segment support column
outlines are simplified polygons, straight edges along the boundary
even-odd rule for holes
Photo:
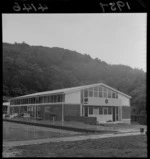
[[[80,104],[80,116],[84,116],[82,115],[82,111],[83,107],[82,109],[82,104]]]
[[[64,121],[64,103],[62,103],[62,124]]]
[[[10,105],[8,105],[7,110],[7,114],[10,115]]]

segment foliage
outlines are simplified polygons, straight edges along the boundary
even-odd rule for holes
[[[111,86],[131,96],[132,96],[131,105],[136,108],[136,114],[145,113],[146,109],[146,73],[142,70],[136,69],[132,69],[131,67],[123,65],[111,65],[97,58],[93,60],[89,55],[85,54],[83,55],[75,51],[71,51],[66,49],[60,48],[55,47],[51,48],[40,46],[31,46],[25,43],[14,43],[16,44],[3,43],[3,95],[15,97],[16,96],[37,92],[69,87],[95,83],[102,82]]]

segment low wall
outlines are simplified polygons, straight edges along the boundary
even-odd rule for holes
[[[84,122],[86,124],[96,124],[97,122],[97,118],[95,117],[88,117],[78,116],[80,117],[72,116],[65,116],[64,119],[66,121],[71,121]]]
[[[86,128],[81,128],[66,126],[56,125],[52,124],[48,124],[40,123],[32,121],[25,121],[17,120],[7,119],[3,119],[3,121],[18,123],[29,125],[38,126],[42,127],[53,128],[65,130],[72,131],[81,132],[88,133],[103,132],[103,133],[106,132],[108,131],[98,130],[94,130]],[[113,130],[112,132],[114,132]]]

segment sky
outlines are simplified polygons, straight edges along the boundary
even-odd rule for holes
[[[37,45],[49,47],[59,47],[71,50],[76,51],[82,54],[89,54],[93,58],[97,58],[110,64],[120,64],[127,65],[133,68],[137,68],[142,69],[146,72],[146,63],[147,23],[147,13],[135,13],[97,14],[92,14],[2,14],[2,34],[3,42],[14,43],[20,43],[24,42],[30,45]]]

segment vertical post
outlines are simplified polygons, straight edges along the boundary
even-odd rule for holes
[[[80,104],[80,116],[84,116],[82,114],[82,104]]]
[[[64,118],[64,103],[62,103],[62,124],[63,126]]]
[[[8,105],[7,110],[7,114],[10,115],[10,105]]]
[[[120,119],[122,122],[122,105],[120,108]]]

